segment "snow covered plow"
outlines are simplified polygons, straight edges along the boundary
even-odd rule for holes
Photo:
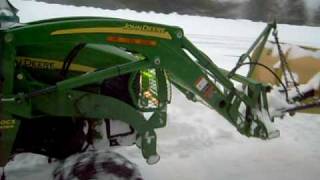
[[[320,49],[309,47],[281,43],[281,47],[283,55],[283,60],[281,60],[279,50],[276,43],[271,41],[266,44],[259,58],[259,62],[265,65],[277,74],[288,90],[288,95],[291,100],[295,99],[299,99],[300,104],[299,107],[295,107],[290,111],[300,111],[308,113],[320,114],[319,106],[320,90]],[[251,76],[258,81],[271,84],[277,86],[281,86],[280,84],[281,82],[271,73],[262,67],[256,66]]]
[[[271,87],[248,78],[221,69],[214,65],[211,60],[195,47],[184,37],[183,32],[180,28],[149,23],[108,18],[63,18],[5,27],[2,31],[2,50],[3,54],[1,67],[4,76],[2,83],[4,88],[1,99],[3,107],[3,124],[9,123],[8,128],[2,128],[2,135],[1,144],[5,144],[1,158],[3,164],[15,153],[29,151],[44,154],[54,158],[63,159],[74,153],[85,150],[87,145],[91,145],[96,135],[95,128],[105,122],[110,145],[137,144],[141,149],[143,155],[150,164],[157,162],[159,157],[156,151],[156,135],[153,129],[165,126],[166,122],[166,106],[170,101],[170,84],[173,84],[192,101],[199,101],[216,110],[232,124],[244,135],[266,139],[278,136],[280,132],[272,127],[272,118],[268,109],[267,93]],[[120,121],[130,125],[129,131],[115,135],[112,131],[111,119]],[[270,24],[259,38],[260,43],[274,27],[274,24]],[[230,78],[239,81],[244,87],[237,90]],[[131,140],[124,140],[130,136]],[[149,116],[144,115],[149,112]]]

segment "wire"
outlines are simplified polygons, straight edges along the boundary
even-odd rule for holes
[[[60,77],[61,79],[65,79],[65,77],[66,77],[69,70],[69,68],[73,61],[79,53],[86,45],[86,43],[80,43],[74,47],[68,54],[65,59],[64,59],[62,68],[60,72]]]
[[[228,78],[232,78],[235,74],[235,73],[238,69],[239,68],[242,66],[240,65],[244,62],[241,62],[241,60],[245,60],[247,57],[250,61],[251,63],[252,61],[251,57],[247,54],[242,54],[239,58],[239,60],[234,68],[229,72],[228,77]]]
[[[264,67],[266,69],[276,78],[283,88],[285,92],[286,100],[289,104],[289,98],[288,91],[285,85],[284,84],[275,72],[274,72],[267,66],[263,64],[256,62],[247,62],[245,63],[241,63],[236,66],[232,71],[234,74],[234,72],[242,66],[245,65],[258,65]],[[249,57],[248,55],[249,59],[251,59],[250,56]],[[231,77],[234,75],[233,73],[232,76]]]
[[[280,59],[281,68],[284,74],[285,82],[288,88],[289,84],[289,83],[286,72],[287,71],[289,75],[292,82],[293,82],[293,86],[295,87],[297,94],[301,97],[303,96],[300,91],[294,78],[291,70],[283,53],[279,40],[278,35],[278,31],[275,29],[272,34],[273,34],[277,47],[279,53]]]

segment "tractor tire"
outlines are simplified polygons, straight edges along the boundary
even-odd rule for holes
[[[136,165],[132,163],[125,158],[119,154],[114,152],[108,151],[89,151],[79,154],[73,155],[66,159],[54,170],[53,175],[53,180],[87,180],[91,179],[102,180],[143,180],[143,179]]]

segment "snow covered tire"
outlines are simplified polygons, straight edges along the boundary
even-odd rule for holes
[[[132,163],[125,158],[119,154],[114,152],[108,151],[90,151],[70,156],[66,159],[57,167],[53,173],[54,180],[85,180],[94,179],[101,180],[99,179],[108,180],[143,180],[139,171],[136,165]]]

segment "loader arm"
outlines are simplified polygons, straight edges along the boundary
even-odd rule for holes
[[[269,114],[266,96],[269,87],[253,80],[239,75],[231,76],[244,86],[240,89],[235,87],[234,82],[228,78],[229,72],[216,66],[212,60],[197,48],[185,37],[181,28],[150,23],[110,18],[78,17],[77,18],[62,18],[22,24],[2,29],[0,33],[1,41],[1,72],[4,79],[1,99],[2,109],[2,124],[9,123],[9,126],[1,126],[3,136],[0,139],[1,165],[7,161],[13,146],[20,122],[45,117],[75,117],[101,119],[106,118],[113,118],[121,120],[129,124],[138,131],[138,137],[141,141],[142,154],[146,158],[148,163],[153,164],[159,159],[156,150],[156,135],[154,129],[166,126],[166,111],[167,105],[170,101],[169,82],[173,84],[192,101],[200,101],[218,112],[244,135],[266,139],[279,136],[279,131],[272,127],[272,118]],[[129,74],[131,78],[127,86],[134,104],[130,105],[116,98],[105,96],[99,91],[87,91],[84,87],[93,87],[100,86],[104,80]],[[259,37],[259,42],[267,36],[272,26],[268,25],[263,36]],[[143,112],[153,112],[149,118],[142,116]],[[139,88],[134,88],[138,84]]]

